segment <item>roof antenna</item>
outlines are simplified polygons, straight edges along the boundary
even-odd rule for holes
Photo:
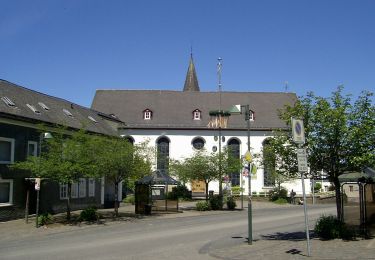
[[[288,92],[288,81],[285,81],[285,92]]]
[[[193,57],[193,45],[191,42],[190,50],[191,60]]]

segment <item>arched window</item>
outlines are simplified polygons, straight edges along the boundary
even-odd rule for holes
[[[275,154],[270,144],[270,139],[268,138],[263,141],[263,151],[264,171],[264,186],[267,187],[273,187],[275,184]]]
[[[239,159],[240,157],[240,143],[238,139],[232,138],[228,141],[228,147],[229,151],[234,158]],[[232,186],[240,186],[240,173],[238,172],[233,172],[229,174],[230,178],[230,183],[231,181]]]
[[[157,140],[157,170],[158,170],[163,173],[168,173],[169,165],[169,144],[170,142],[168,138],[166,137],[162,137]]]
[[[203,149],[204,145],[205,145],[205,141],[204,139],[200,137],[195,137],[197,138],[194,138],[192,142],[192,147],[193,145],[194,149],[199,150]]]
[[[133,145],[135,141],[133,137],[131,136],[126,136],[123,138]]]

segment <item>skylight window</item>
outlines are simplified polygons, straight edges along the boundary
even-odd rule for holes
[[[95,123],[98,123],[98,121],[94,118],[92,116],[88,116],[89,119]]]
[[[16,107],[15,103],[9,98],[5,96],[0,98],[3,100],[4,104],[5,102],[8,106],[12,107]]]
[[[68,110],[67,109],[63,109],[63,111],[67,116],[72,117],[73,117],[72,113]]]
[[[35,106],[28,104],[26,104],[28,108],[29,107],[34,113],[39,114],[40,114],[42,113],[38,110],[37,110]]]
[[[50,108],[43,103],[42,102],[38,102],[39,106],[45,110],[48,111],[49,109]]]

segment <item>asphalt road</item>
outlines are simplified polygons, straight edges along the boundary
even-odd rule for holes
[[[120,222],[113,225],[103,226],[96,226],[89,228],[64,231],[6,240],[1,240],[0,247],[0,259],[155,259],[218,259],[210,252],[237,244],[246,242],[247,234],[247,208],[243,211],[225,212],[213,215],[172,218],[150,218],[137,220],[133,222]],[[264,236],[272,236],[278,233],[304,232],[304,223],[303,206],[297,207],[284,207],[257,209],[253,211],[253,240],[264,239]],[[310,228],[312,229],[316,218],[323,214],[335,214],[335,205],[316,205],[309,207]]]

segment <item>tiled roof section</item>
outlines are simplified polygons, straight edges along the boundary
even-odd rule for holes
[[[1,100],[0,101],[0,113],[1,117],[7,117],[16,118],[20,120],[32,121],[40,123],[53,124],[57,124],[66,126],[77,129],[83,128],[90,132],[111,135],[117,135],[117,128],[108,122],[109,118],[118,123],[121,124],[122,122],[107,115],[103,116],[103,113],[75,104],[63,99],[54,97],[25,88],[4,80],[0,80],[0,97],[8,97],[16,106],[10,106]],[[39,113],[34,112],[32,108],[35,108]],[[90,120],[89,117],[91,117],[97,121]]]
[[[187,73],[183,91],[200,91],[200,90],[196,73],[192,55],[191,56],[190,61]]]
[[[209,121],[209,111],[219,109],[219,92],[173,91],[131,90],[97,90],[92,104],[92,108],[108,114],[113,114],[117,115],[119,119],[126,122],[126,127],[133,128],[173,128],[206,129]],[[254,111],[255,119],[251,124],[251,129],[269,129],[286,128],[285,123],[278,118],[279,110],[287,104],[293,105],[297,99],[295,93],[269,93],[247,92],[222,92],[222,108],[229,109],[232,105],[241,104],[250,104],[250,109]],[[233,129],[246,129],[246,123],[243,115],[232,115],[229,119],[228,128]],[[142,111],[147,108],[153,111],[153,116],[152,120],[143,120]],[[193,120],[192,113],[196,108],[203,112],[201,120]]]

